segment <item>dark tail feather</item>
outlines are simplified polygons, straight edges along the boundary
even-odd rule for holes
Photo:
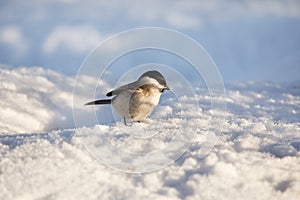
[[[107,99],[103,100],[98,100],[90,102],[89,102],[83,105],[90,105],[105,104],[111,104],[111,99]]]

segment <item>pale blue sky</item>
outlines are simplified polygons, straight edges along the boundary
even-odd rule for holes
[[[225,0],[197,1],[90,1],[66,0],[22,1],[12,0],[0,2],[0,63],[15,66],[40,66],[56,70],[66,74],[74,75],[88,52],[107,37],[125,30],[138,27],[153,26],[168,28],[179,31],[193,38],[205,48],[217,65],[225,82],[242,81],[268,81],[279,82],[300,81],[300,1],[279,1],[275,0],[265,1],[231,1]]]

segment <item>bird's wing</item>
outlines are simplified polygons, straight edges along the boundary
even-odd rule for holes
[[[130,91],[131,89],[133,93],[138,86],[137,87],[136,82],[134,82],[129,84],[128,84],[115,89],[107,93],[106,96],[110,97],[111,96],[117,95],[119,94],[125,90]]]

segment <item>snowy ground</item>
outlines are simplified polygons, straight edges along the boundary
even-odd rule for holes
[[[0,75],[0,199],[267,199],[300,199],[300,84],[291,85],[264,83],[231,84],[226,86],[227,94],[227,106],[226,119],[223,129],[223,133],[211,152],[204,159],[200,133],[185,154],[169,166],[154,172],[143,174],[132,174],[114,170],[99,163],[82,144],[83,136],[79,133],[101,133],[114,135],[118,128],[124,128],[122,124],[87,125],[74,130],[72,111],[72,87],[75,78],[40,68],[29,68],[11,69],[1,66]],[[167,145],[170,130],[179,124],[189,130],[195,130],[199,125],[201,130],[215,113],[210,110],[208,105],[210,100],[209,95],[198,96],[202,109],[200,118],[185,120],[172,114],[166,119],[162,117],[158,111],[148,126],[150,131],[164,133],[158,125],[155,119],[161,120],[167,133],[163,139],[156,137],[148,144],[141,144],[121,135],[116,135],[112,139],[112,143],[129,147],[131,151],[144,151],[146,147],[150,149]],[[176,110],[176,104],[172,103],[172,99],[166,99],[161,107],[162,113],[167,113]],[[82,84],[94,84],[92,80],[82,77]],[[184,101],[189,106],[189,100]]]

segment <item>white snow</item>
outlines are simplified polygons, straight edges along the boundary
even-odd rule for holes
[[[164,99],[150,120],[149,124],[126,127],[120,122],[114,123],[90,124],[74,129],[72,110],[72,89],[75,79],[41,67],[11,69],[2,65],[0,72],[0,199],[267,199],[300,199],[300,85],[294,85],[267,83],[239,83],[227,85],[227,113],[210,109],[210,96],[204,93],[198,97],[201,108],[200,118],[194,117],[190,99],[184,98],[178,103],[169,98]],[[162,154],[154,158],[147,154],[130,163],[128,157],[113,153],[103,139],[109,138],[112,145],[137,153],[150,152],[157,149],[163,149],[170,143],[179,144],[180,139],[188,138],[183,136],[174,139],[177,128],[183,132],[192,132],[196,130],[194,142],[181,157],[171,164],[153,172],[142,174],[132,174],[113,169],[102,164],[90,148],[102,149],[101,156],[106,156],[113,168],[122,161],[124,171],[134,172],[142,166],[148,169],[156,165],[170,155]],[[215,139],[211,136],[215,129],[221,128],[218,123],[210,129],[213,117],[225,115],[226,119],[223,128],[223,133],[210,153],[203,159],[205,150]],[[80,77],[83,89],[86,83],[92,85],[99,82],[88,77]],[[187,103],[187,109],[182,112],[188,119],[181,118],[178,112],[181,103]],[[93,114],[93,108],[84,108],[83,115],[88,118]],[[130,135],[133,129],[141,131],[142,135]],[[153,136],[150,140],[142,141],[139,136]],[[110,107],[96,111],[107,113]],[[179,150],[175,144],[168,149]],[[82,109],[82,105],[75,105],[75,109]],[[107,83],[101,83],[101,86],[107,87]]]

